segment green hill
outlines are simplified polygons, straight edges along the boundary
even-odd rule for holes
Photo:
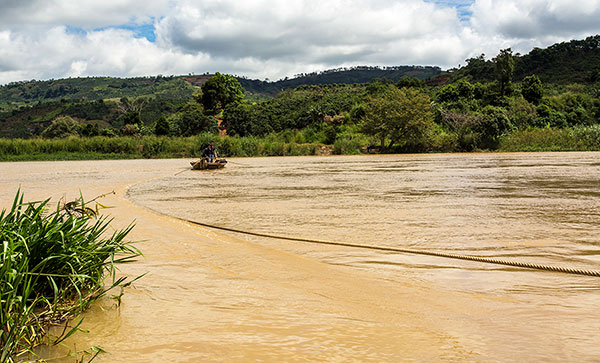
[[[526,55],[514,55],[515,64],[514,73],[514,80],[518,82],[528,75],[536,74],[544,83],[564,84],[577,83],[592,83],[600,80],[600,35],[595,35],[582,40],[573,40],[569,42],[558,43],[544,49],[535,48]],[[479,82],[492,81],[495,77],[495,68],[492,60],[485,60],[483,56],[467,59],[467,65],[452,72],[452,80],[466,78]]]
[[[195,90],[192,84],[186,81],[186,77],[160,76],[154,77],[120,78],[104,77],[69,78],[65,79],[41,81],[29,81],[13,82],[0,87],[0,110],[11,110],[20,106],[34,104],[39,102],[72,101],[87,100],[91,101],[125,97],[134,98],[142,96],[147,96],[173,98],[190,98]]]
[[[102,77],[73,78],[54,80],[12,82],[0,88],[0,110],[11,110],[24,105],[31,105],[40,102],[95,100],[117,99],[123,97],[134,98],[148,96],[159,98],[176,98],[189,99],[210,76],[210,74],[195,76],[167,76],[124,78]],[[366,83],[376,78],[384,78],[394,81],[406,76],[425,79],[437,76],[442,71],[437,67],[403,66],[382,68],[362,66],[351,68],[336,69],[307,74],[301,74],[291,79],[285,79],[273,82],[247,79],[242,77],[237,78],[249,95],[272,97],[282,90],[297,87],[301,85],[308,85]]]
[[[564,84],[573,83],[585,83],[594,82],[600,80],[598,76],[600,69],[600,35],[588,37],[584,40],[576,40],[555,44],[545,49],[535,48],[528,54],[518,58],[515,67],[515,78],[521,79],[528,75],[537,74],[543,82]]]

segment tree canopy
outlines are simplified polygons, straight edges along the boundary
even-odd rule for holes
[[[542,83],[538,76],[532,75],[524,78],[522,82],[522,95],[527,101],[532,103],[536,105],[540,103],[542,99],[543,94],[543,90]]]
[[[418,149],[428,135],[433,126],[433,116],[429,96],[414,89],[405,89],[401,90],[393,87],[385,93],[369,98],[364,107],[364,113],[362,129],[366,134],[379,137],[381,149],[386,151],[399,142],[400,146],[410,150]]]
[[[227,105],[241,101],[244,96],[242,87],[236,78],[230,75],[222,74],[217,72],[217,73],[205,82],[202,86],[202,95],[200,100],[204,107],[206,113],[214,115],[222,111]]]
[[[511,84],[514,71],[515,64],[511,48],[508,48],[500,51],[499,55],[494,58],[496,66],[496,72],[498,79],[500,87],[500,96],[502,97],[506,95],[509,88]]]

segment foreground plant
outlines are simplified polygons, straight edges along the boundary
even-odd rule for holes
[[[23,194],[18,190],[11,209],[0,212],[0,362],[12,362],[23,354],[33,353],[32,349],[48,339],[47,331],[50,326],[67,320],[82,312],[93,302],[117,286],[125,287],[134,281],[126,282],[126,277],[116,278],[117,265],[134,261],[142,253],[125,240],[133,225],[121,230],[108,231],[112,219],[99,215],[98,210],[103,206],[96,202],[94,209],[81,198],[73,202],[58,205],[53,212],[49,213],[49,199],[41,202],[23,202]],[[78,324],[73,328],[64,330],[60,336],[54,338],[52,344],[57,344],[78,330]]]

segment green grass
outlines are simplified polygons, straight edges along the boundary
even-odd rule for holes
[[[20,361],[24,356],[33,354],[33,348],[51,339],[46,333],[49,326],[70,319],[83,311],[94,301],[116,286],[126,286],[125,279],[116,277],[117,265],[134,261],[141,253],[124,239],[134,226],[132,225],[122,230],[108,231],[111,220],[98,215],[99,203],[94,210],[83,199],[57,206],[54,210],[49,208],[49,200],[27,203],[23,201],[23,194],[18,191],[11,208],[0,213],[0,362]],[[51,344],[57,344],[78,330],[79,324],[55,338]]]
[[[132,137],[93,137],[89,138],[73,137],[61,139],[0,139],[0,161],[57,160],[88,160],[111,159],[164,158],[199,157],[205,147],[210,141],[214,140],[220,156],[227,157],[306,155],[314,155],[323,144],[302,142],[301,132],[296,132],[288,142],[281,134],[268,135],[262,138],[254,137],[220,137],[210,133],[206,133],[191,137],[160,137],[154,136]]]

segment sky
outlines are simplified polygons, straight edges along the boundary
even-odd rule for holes
[[[600,0],[292,0],[146,0],[142,3],[138,0],[0,0],[0,84],[23,80],[94,76],[114,76],[121,77],[194,74],[221,72],[251,78],[276,80],[298,74],[341,67],[357,66],[432,65],[447,69],[463,65],[467,59],[484,53],[488,60],[506,48],[525,54],[535,47],[545,47],[555,43],[600,34]]]

